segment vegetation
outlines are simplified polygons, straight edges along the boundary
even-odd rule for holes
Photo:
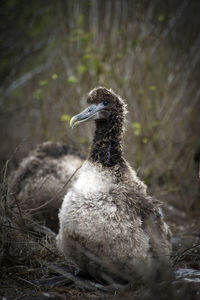
[[[16,162],[31,148],[43,140],[61,141],[74,144],[86,154],[92,138],[92,131],[89,126],[77,129],[72,133],[68,125],[70,117],[85,107],[84,94],[94,87],[101,85],[112,88],[127,100],[129,112],[127,131],[125,139],[126,145],[125,152],[128,159],[159,198],[170,198],[187,211],[195,210],[198,192],[198,181],[194,158],[199,149],[199,125],[198,110],[199,106],[198,71],[199,56],[198,1],[160,1],[152,3],[145,1],[59,1],[22,1],[10,0],[1,2],[1,35],[2,53],[0,62],[1,80],[1,127],[5,129],[1,134],[1,166],[19,144],[26,139],[16,156]]]
[[[1,46],[0,69],[0,125],[2,129],[0,133],[1,144],[0,161],[2,180],[1,224],[14,227],[21,228],[7,208],[7,176],[18,164],[25,155],[39,143],[46,140],[62,142],[74,146],[86,156],[93,134],[93,129],[88,123],[72,131],[69,127],[69,119],[84,108],[86,104],[84,95],[93,88],[100,85],[111,88],[122,96],[127,101],[129,113],[127,117],[127,129],[125,137],[125,156],[149,187],[153,195],[162,200],[184,210],[190,216],[199,216],[199,196],[200,192],[198,174],[200,150],[199,130],[200,126],[199,75],[199,48],[200,44],[199,25],[199,16],[200,2],[196,0],[157,1],[135,0],[69,0],[51,1],[1,0],[0,5],[0,38]],[[27,241],[26,246],[31,242],[38,246],[32,249],[36,258],[42,250],[46,260],[53,246],[51,237],[42,236],[40,241],[47,249],[38,244],[38,234],[29,235],[29,230],[36,231],[32,227],[27,229],[26,238],[22,232],[20,239]],[[27,264],[26,273],[33,266],[38,269],[42,263],[38,260],[31,262],[27,256],[20,262],[17,257],[16,265],[20,263]],[[19,243],[17,236],[10,247],[3,242],[1,246],[2,257],[6,261],[5,249],[12,249],[12,245]],[[2,230],[2,241],[10,241],[15,232]],[[11,218],[12,222],[7,224],[7,217]],[[9,267],[12,260],[9,253]]]
[[[76,144],[76,146],[86,153],[93,133],[88,126],[78,129],[72,134],[68,124],[70,116],[86,106],[82,96],[95,86],[102,85],[115,90],[127,100],[129,112],[125,154],[134,167],[139,170],[140,176],[150,185],[153,192],[159,197],[167,198],[171,194],[178,204],[188,210],[194,209],[198,191],[197,171],[195,167],[194,156],[199,150],[199,139],[198,135],[199,123],[198,113],[199,103],[198,74],[197,70],[199,56],[198,1],[170,1],[150,3],[143,1],[130,2],[126,1],[43,1],[1,1],[1,21],[3,29],[1,33],[2,54],[0,62],[1,80],[1,126],[4,130],[0,137],[4,141],[1,146],[1,166],[25,136],[30,144],[21,146],[22,155],[39,142],[45,140],[53,140]]]

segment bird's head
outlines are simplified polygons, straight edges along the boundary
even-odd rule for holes
[[[80,124],[81,123],[86,122],[90,120],[96,120],[98,123],[98,119],[104,122],[111,120],[110,121],[114,118],[119,121],[124,119],[124,116],[126,112],[126,106],[123,100],[111,90],[109,90],[103,87],[98,87],[89,92],[87,99],[87,101],[89,105],[86,109],[77,115],[73,116],[71,120],[70,121],[70,125],[72,128]]]

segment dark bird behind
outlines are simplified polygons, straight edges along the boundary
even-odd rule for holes
[[[9,178],[9,187],[10,201],[9,205],[18,211],[18,205],[24,214],[25,213],[38,220],[42,224],[52,229],[57,232],[58,228],[58,212],[62,202],[63,198],[71,184],[74,178],[67,184],[67,182],[72,174],[80,167],[83,161],[82,160],[75,150],[65,145],[59,143],[45,142],[45,143],[38,145],[36,149],[31,152],[19,165],[16,171],[12,172]]]

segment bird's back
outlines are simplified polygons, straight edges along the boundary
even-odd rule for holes
[[[71,182],[66,185],[67,181],[74,172],[82,163],[82,159],[68,147],[59,143],[45,142],[32,151],[25,159],[23,159],[16,171],[12,172],[9,178],[9,185],[10,193],[12,196],[10,202],[16,207],[16,198],[21,209],[35,217],[44,224],[55,230],[58,230],[58,212],[62,202],[63,198],[71,184]]]

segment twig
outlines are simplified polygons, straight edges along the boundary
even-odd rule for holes
[[[29,284],[35,287],[39,288],[39,286],[35,284],[34,283],[27,280],[23,278],[16,276],[16,278]]]
[[[9,160],[6,160],[6,162],[4,168],[3,182],[3,186],[4,186],[6,182],[7,172],[7,171]]]
[[[23,231],[25,233],[34,234],[35,236],[36,233],[41,236],[42,236],[42,234],[38,232],[30,231],[26,229],[24,229],[20,227],[19,228],[17,227],[9,226],[5,224],[1,224],[1,226],[16,230],[21,231]]]
[[[187,256],[190,254],[186,254],[187,252],[188,251],[189,251],[199,246],[200,246],[200,244],[197,244],[193,246],[184,250],[182,253],[178,254],[175,255],[174,264],[177,264],[181,257],[187,255]]]
[[[14,196],[15,202],[17,206],[21,220],[23,225],[25,225],[25,222],[22,216],[21,210],[18,199],[17,198],[15,194],[12,196]]]
[[[17,79],[11,83],[5,91],[3,91],[2,101],[1,106],[3,103],[3,101],[6,96],[13,91],[21,86],[22,86],[27,83],[26,82],[30,80],[34,77],[39,74],[43,71],[47,69],[49,66],[49,61],[48,63],[38,66],[34,69],[33,70],[28,72]]]
[[[38,244],[45,248],[47,250],[52,254],[56,254],[55,253],[42,243],[40,242],[38,242]]]
[[[28,136],[24,138],[15,149],[13,153],[11,154],[9,158],[6,162],[8,165],[13,158],[21,146],[29,137]],[[1,169],[0,174],[4,172],[5,168],[5,166]]]
[[[2,201],[4,201],[4,208],[7,213],[7,208],[6,203],[8,194],[7,181],[7,170],[9,161],[7,160],[5,164],[3,177],[2,188]]]
[[[30,295],[27,294],[25,294],[20,296],[16,298],[14,299],[17,300],[18,300]]]

